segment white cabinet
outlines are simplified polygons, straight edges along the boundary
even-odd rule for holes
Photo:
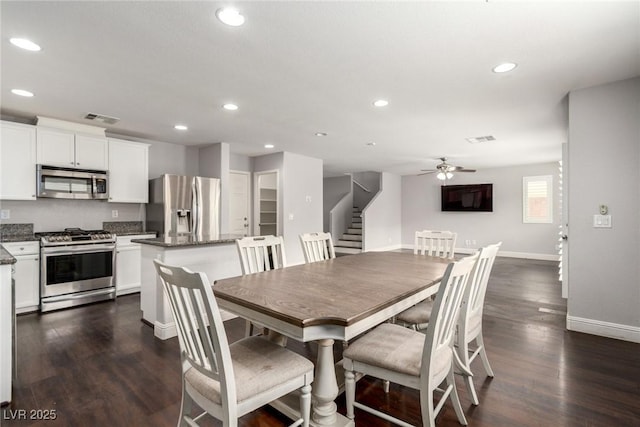
[[[37,130],[37,163],[46,165],[73,168],[100,170],[108,170],[108,146],[106,138],[96,135],[88,135],[76,133],[66,130],[38,127]]]
[[[34,126],[2,121],[0,125],[0,200],[36,200],[36,131]]]
[[[109,150],[109,202],[134,203],[148,203],[148,157],[149,145],[147,144],[108,138]]]
[[[39,310],[39,276],[40,268],[39,245],[38,241],[29,241],[27,242],[4,242],[3,246],[17,261],[13,266],[13,275],[15,282],[15,300],[16,314]]]
[[[154,238],[156,234],[140,234],[142,235],[118,236],[116,240],[116,295],[118,296],[136,292],[140,292],[141,282],[141,245],[137,243],[131,243],[132,239]]]

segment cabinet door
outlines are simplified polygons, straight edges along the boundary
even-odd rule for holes
[[[17,261],[14,265],[15,295],[15,302],[16,312],[19,313],[38,310],[39,304],[39,273],[40,269],[39,260],[39,254],[30,255],[16,256]]]
[[[37,163],[40,164],[63,167],[75,167],[75,136],[73,132],[61,130],[45,128],[37,128]]]
[[[126,246],[118,247],[116,257],[116,295],[121,295],[134,292],[139,292],[141,284],[141,248],[139,244],[131,244]]]
[[[0,200],[36,200],[36,132],[33,126],[0,122]]]
[[[148,203],[148,145],[124,140],[109,139],[109,201],[113,202],[134,203]]]
[[[83,169],[106,170],[108,169],[108,146],[107,139],[103,137],[77,134],[75,136],[75,167]]]

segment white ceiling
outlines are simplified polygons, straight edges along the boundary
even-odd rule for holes
[[[236,154],[258,155],[273,151],[288,151],[324,159],[326,175],[369,170],[409,174],[437,165],[437,157],[448,156],[451,163],[477,169],[560,160],[562,143],[567,141],[569,90],[640,76],[640,1],[588,1],[344,2],[234,2],[247,21],[243,27],[229,27],[216,20],[214,11],[233,2],[2,1],[1,5],[1,89],[3,117],[34,119],[36,115],[89,124],[83,117],[88,111],[122,119],[106,130],[111,133],[187,145],[227,142]],[[28,37],[43,47],[41,52],[28,52],[10,45],[9,37]],[[512,73],[495,74],[491,67],[505,61],[519,64]],[[470,145],[464,138],[493,135],[496,141]],[[34,98],[17,97],[9,92],[15,87],[35,92]],[[371,104],[378,98],[389,99],[389,106],[378,109]],[[239,104],[239,110],[230,113],[220,107],[227,102]],[[190,126],[185,133],[172,128],[177,122]],[[263,147],[266,142],[276,145],[272,151]],[[327,137],[316,137],[315,132],[327,132]]]

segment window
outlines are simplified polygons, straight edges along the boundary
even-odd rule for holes
[[[552,175],[546,176],[541,176],[523,177],[523,223],[553,223],[552,199]]]

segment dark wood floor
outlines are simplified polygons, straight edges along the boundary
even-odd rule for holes
[[[556,264],[550,262],[497,258],[487,296],[484,323],[487,350],[496,378],[485,378],[480,360],[473,363],[480,404],[477,408],[471,405],[464,387],[459,387],[462,402],[470,426],[640,426],[640,345],[616,340],[565,331],[565,302],[561,299]],[[45,425],[55,426],[175,426],[178,417],[181,382],[177,339],[162,341],[154,339],[152,329],[140,322],[139,295],[131,295],[109,302],[41,315],[26,315],[18,317],[18,381],[14,391],[15,399],[11,406],[2,408],[1,426]],[[386,396],[379,381],[365,378],[357,384],[358,400],[384,409],[418,426],[421,422],[418,393],[394,384]],[[241,426],[279,426],[288,424],[287,420],[271,409],[265,408],[242,418]],[[26,410],[26,417],[39,414],[31,410],[53,410],[57,417],[54,421],[11,420]],[[390,424],[357,410],[356,425],[363,427],[390,426]],[[438,419],[438,427],[459,426],[452,408],[448,403]],[[226,323],[230,340],[240,339],[244,330],[244,321],[234,319]],[[305,346],[289,340],[289,347],[314,358],[316,348],[312,345]],[[338,398],[339,411],[344,414],[344,399]],[[220,426],[219,422],[207,420],[203,425]]]

